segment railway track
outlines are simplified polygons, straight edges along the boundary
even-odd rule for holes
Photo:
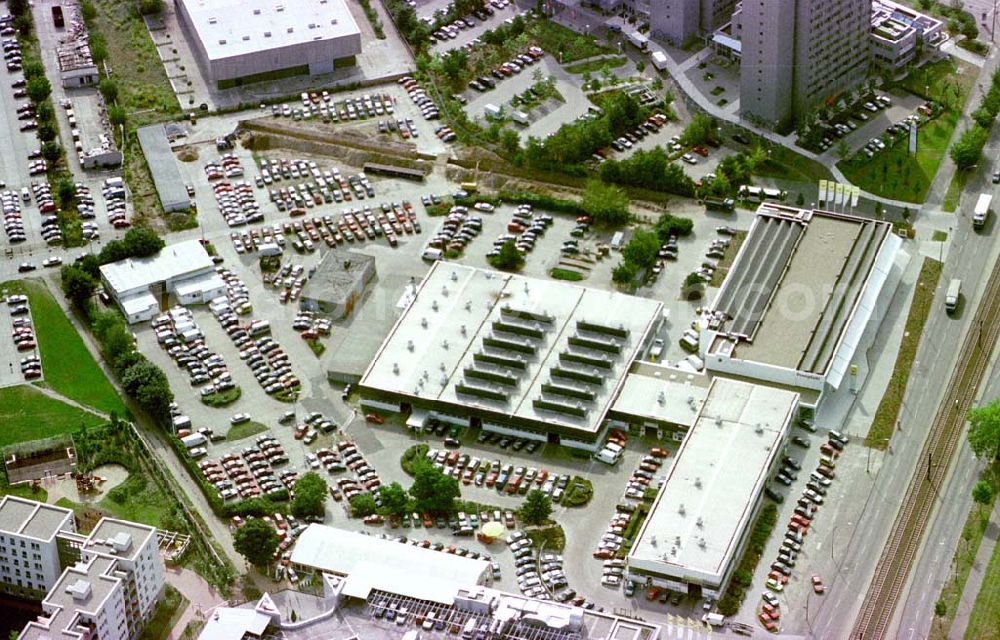
[[[991,273],[984,295],[962,344],[958,360],[936,414],[919,460],[861,608],[850,637],[856,640],[872,640],[885,638],[904,585],[913,564],[939,491],[959,443],[966,413],[973,401],[1000,332],[1000,271],[1000,261]]]

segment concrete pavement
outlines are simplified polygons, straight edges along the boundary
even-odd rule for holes
[[[177,640],[181,638],[185,629],[189,623],[195,620],[204,620],[215,607],[228,604],[206,581],[193,571],[180,567],[168,567],[165,572],[166,582],[182,594],[187,599],[188,604],[172,629],[164,636],[166,640]]]

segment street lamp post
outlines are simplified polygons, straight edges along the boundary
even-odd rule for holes
[[[871,452],[874,446],[868,447],[868,451],[866,467],[866,473],[870,473],[870,468]],[[882,443],[888,443],[890,439],[888,438],[883,438],[875,441],[873,444]]]

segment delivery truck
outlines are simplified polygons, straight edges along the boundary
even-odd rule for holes
[[[961,294],[961,279],[952,279],[949,284],[946,294],[945,303],[946,311],[950,313],[954,312],[958,305]]]
[[[974,229],[981,229],[984,227],[991,210],[992,194],[981,194],[978,199],[974,210],[972,219]]]
[[[642,51],[646,50],[648,46],[648,38],[637,31],[631,31],[626,34],[628,41]]]
[[[207,441],[206,437],[200,433],[195,433],[181,438],[181,442],[189,449],[205,444]]]

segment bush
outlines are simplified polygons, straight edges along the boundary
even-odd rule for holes
[[[581,476],[574,476],[568,484],[562,498],[561,505],[569,507],[577,507],[586,505],[591,499],[593,495],[593,485],[590,480]]]
[[[403,471],[409,475],[414,475],[414,465],[420,460],[426,459],[426,455],[430,447],[425,444],[417,444],[408,448],[401,457],[400,463]]]
[[[221,392],[216,392],[206,396],[201,396],[201,402],[208,406],[216,408],[223,407],[233,403],[241,397],[242,393],[241,389],[238,385]]]
[[[498,255],[489,257],[489,264],[496,269],[507,271],[518,271],[524,264],[525,260],[523,254],[517,249],[513,240],[507,240],[500,248]]]

